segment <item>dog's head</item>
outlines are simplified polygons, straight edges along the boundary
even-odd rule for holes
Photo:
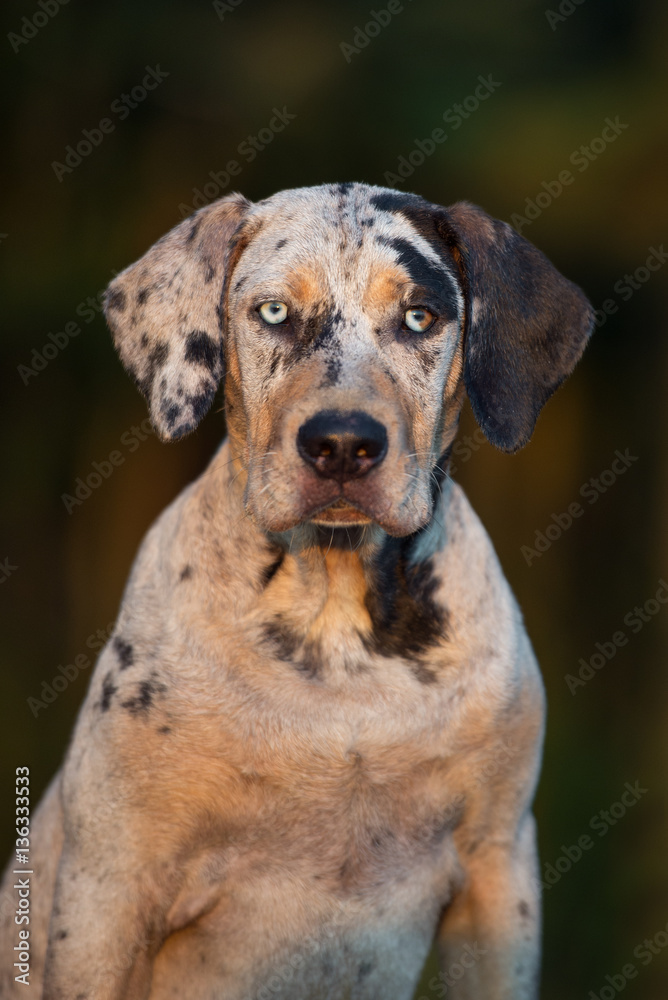
[[[487,439],[510,453],[527,443],[542,406],[577,363],[592,328],[593,312],[582,292],[557,272],[544,255],[509,227],[466,202],[445,209],[412,195],[361,184],[339,184],[285,191],[253,205],[237,194],[221,199],[181,223],[109,285],[105,311],[122,359],[147,399],[155,427],[164,440],[179,438],[193,429],[211,405],[221,378],[225,378],[227,422],[234,452],[246,471],[246,506],[260,527],[279,532],[305,521],[335,525],[376,522],[390,534],[405,535],[425,524],[431,515],[434,471],[454,436],[464,388]]]

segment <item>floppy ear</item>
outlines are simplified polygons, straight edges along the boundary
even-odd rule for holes
[[[140,259],[122,272],[110,284],[105,295],[105,315],[122,362],[147,400],[152,421],[161,439],[175,440],[194,429],[211,405],[223,373],[223,322],[222,299],[225,274],[233,237],[250,204],[241,195],[232,194],[200,210],[165,235]]]
[[[475,206],[462,201],[445,210],[450,228],[449,244],[459,264],[467,300],[468,321],[465,336],[464,382],[474,414],[489,441],[504,451],[513,452],[525,445],[532,434],[540,409],[576,365],[593,327],[593,309],[580,289],[562,276],[542,253],[507,224],[494,219]]]

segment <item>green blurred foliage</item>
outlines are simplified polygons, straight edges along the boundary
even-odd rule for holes
[[[209,414],[196,436],[168,448],[149,436],[81,506],[68,513],[61,498],[146,417],[142,401],[119,366],[100,315],[87,321],[86,300],[182,217],[178,209],[233,158],[243,167],[231,186],[255,200],[284,187],[352,179],[378,183],[443,121],[443,113],[474,92],[479,74],[502,83],[400,186],[443,204],[466,197],[507,221],[569,167],[575,179],[522,231],[586,290],[596,307],[612,298],[619,309],[602,323],[575,375],[548,405],[526,450],[510,458],[473,438],[476,450],[455,471],[487,527],[521,606],[544,673],[550,711],[543,773],[536,804],[543,866],[556,861],[622,793],[625,782],[639,780],[648,794],[545,893],[544,998],[595,994],[629,960],[641,969],[627,995],[666,998],[668,952],[643,967],[632,950],[668,923],[666,831],[667,607],[633,636],[622,620],[668,577],[666,408],[668,268],[657,270],[629,296],[614,288],[668,238],[666,76],[668,9],[659,3],[584,0],[551,28],[544,4],[529,0],[453,2],[413,0],[348,61],[341,49],[370,18],[369,4],[244,1],[220,18],[211,3],[123,1],[112,4],[68,3],[15,52],[10,37],[40,8],[29,2],[4,4],[2,208],[0,246],[4,298],[2,443],[4,451],[0,557],[16,568],[1,583],[0,724],[0,845],[10,850],[14,767],[30,764],[35,792],[42,790],[61,760],[90,668],[35,719],[26,701],[86,647],[87,638],[113,621],[137,544],[159,511],[202,469],[224,431],[221,412]],[[571,694],[564,678],[622,627],[630,641],[583,687]],[[107,115],[116,127],[75,169],[58,180],[52,165]],[[576,500],[585,513],[529,566],[520,551]],[[638,460],[591,505],[579,489],[628,447]],[[297,116],[251,163],[238,152],[241,142],[267,126],[276,106]],[[156,64],[170,75],[122,120],[109,108]],[[72,320],[82,332],[25,383],[18,369]],[[617,116],[628,127],[580,173],[569,158]],[[467,409],[461,434],[474,436],[475,422]]]

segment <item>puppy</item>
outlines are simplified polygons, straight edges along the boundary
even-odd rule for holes
[[[541,756],[544,702],[538,668],[518,610],[486,533],[446,468],[465,392],[488,440],[509,453],[527,443],[542,405],[576,365],[592,328],[592,311],[584,295],[511,228],[465,202],[446,209],[410,195],[357,183],[284,191],[253,205],[235,193],[181,223],[110,284],[105,311],[122,361],[148,401],[153,424],[163,440],[177,439],[195,428],[224,382],[227,437],[205,473],[179,496],[150,529],[132,569],[113,635],[99,659],[65,760],[34,818],[30,855],[36,883],[30,926],[31,983],[44,1000],[313,1000],[410,1000],[433,940],[440,946],[444,986],[454,1000],[534,1000],[538,995],[540,908],[532,802]],[[6,918],[0,969],[2,997],[23,997],[13,966],[14,914]]]

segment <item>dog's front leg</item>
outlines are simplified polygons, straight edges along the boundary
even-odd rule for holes
[[[461,1000],[537,1000],[540,951],[540,899],[534,819],[528,814],[521,824],[516,839],[509,843],[490,838],[462,859],[467,881],[444,915],[439,931],[441,970],[438,987],[434,982],[435,995]]]
[[[102,851],[93,866],[76,851],[64,852],[60,863],[51,919],[44,980],[43,1000],[145,1000],[150,990],[153,960],[162,939],[160,922],[154,902],[155,894],[141,872],[131,871],[127,856],[122,871],[116,858],[107,858]]]

